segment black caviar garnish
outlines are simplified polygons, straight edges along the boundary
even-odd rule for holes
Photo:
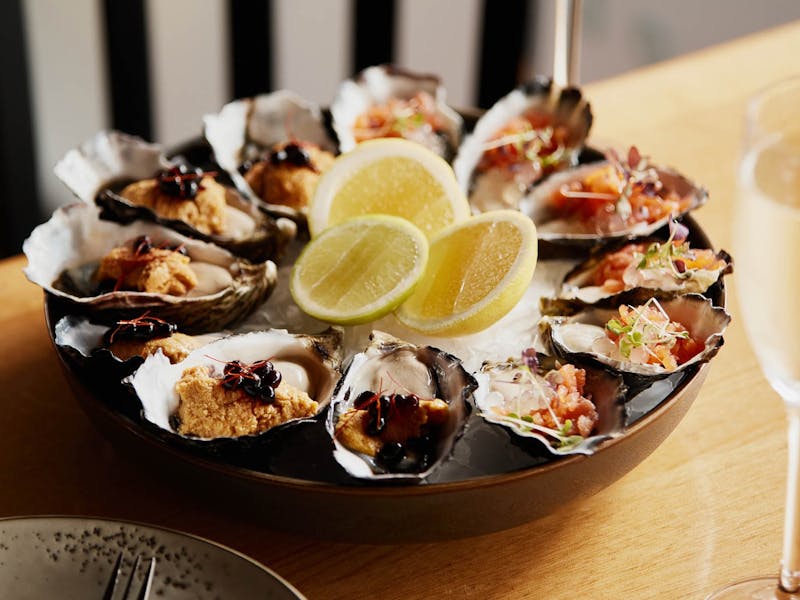
[[[257,400],[269,404],[275,401],[275,390],[279,385],[282,379],[281,374],[274,367],[273,363],[267,360],[259,361],[248,365],[237,360],[226,362],[223,370],[222,387],[231,390],[238,389]]]
[[[274,166],[278,166],[282,164],[288,164],[297,167],[308,168],[317,173],[317,170],[308,151],[300,145],[294,142],[290,142],[282,147],[274,150],[270,152],[269,157],[270,164]]]
[[[120,320],[116,322],[115,326],[109,329],[104,336],[104,341],[109,346],[113,341],[121,339],[146,341],[150,339],[167,337],[177,330],[177,325],[149,315],[147,312],[142,315],[131,320]]]
[[[216,173],[211,172],[207,173],[198,168],[192,167],[186,164],[181,164],[161,172],[157,177],[159,187],[162,192],[168,195],[183,199],[194,199],[199,191],[203,189],[200,183],[203,176],[214,176]]]

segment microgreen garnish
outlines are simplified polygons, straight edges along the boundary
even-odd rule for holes
[[[637,307],[628,307],[627,313],[618,318],[611,319],[606,324],[606,329],[618,337],[618,347],[623,357],[629,359],[633,350],[637,348],[642,348],[663,365],[663,360],[654,351],[654,347],[661,346],[672,347],[678,339],[689,339],[689,332],[676,330],[670,318],[656,298],[651,298],[644,304]]]
[[[627,220],[631,216],[632,208],[630,200],[635,189],[640,189],[644,194],[655,195],[662,189],[663,185],[656,169],[650,166],[648,157],[642,156],[635,146],[630,147],[626,161],[621,160],[614,148],[609,148],[605,154],[608,161],[616,170],[620,178],[619,187],[619,196],[616,202],[616,211],[622,218]]]
[[[518,385],[518,391],[503,394],[503,404],[493,409],[498,418],[524,433],[536,432],[548,438],[554,447],[562,450],[576,445],[585,439],[580,435],[575,435],[575,423],[571,418],[561,419],[554,408],[559,405],[562,391],[558,391],[564,383],[563,376],[558,368],[543,375],[536,372],[539,367],[537,355],[533,347],[522,351],[521,360],[508,359],[511,369],[511,376],[505,379],[493,378],[494,383]],[[581,386],[569,393],[577,392],[583,394]]]
[[[406,109],[408,110],[399,111],[394,114],[395,119],[391,127],[391,130],[397,133],[402,134],[421,127],[426,123],[424,114],[417,112],[410,108]]]
[[[683,226],[674,221],[670,221],[670,236],[665,243],[655,242],[649,245],[644,253],[634,252],[634,261],[638,260],[637,269],[667,269],[675,279],[690,279],[695,269],[688,269],[685,259],[690,258],[691,251],[689,245],[684,236],[678,240],[675,236],[681,236]]]
[[[514,148],[518,157],[530,162],[537,163],[544,168],[552,167],[563,161],[566,149],[563,145],[559,144],[550,152],[545,152],[545,149],[551,148],[553,143],[554,129],[550,127],[534,128],[530,125],[521,131],[504,135],[483,145],[483,151],[485,152],[505,146],[510,146]]]

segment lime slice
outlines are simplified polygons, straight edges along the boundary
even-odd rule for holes
[[[537,238],[535,226],[529,218],[514,210],[500,210],[485,213],[445,229],[431,241],[429,261],[423,276],[412,294],[399,308],[396,315],[406,326],[429,335],[448,336],[464,335],[482,330],[494,323],[514,307],[526,290],[533,276],[537,259]]]
[[[430,238],[444,227],[468,218],[470,211],[468,203],[457,183],[451,167],[439,156],[417,143],[402,139],[379,139],[361,143],[352,150],[338,157],[331,168],[320,179],[309,207],[308,222],[312,236],[318,235],[327,228],[353,217],[368,214],[384,214],[402,217],[412,222]]]
[[[424,234],[415,226],[402,218],[383,215],[370,215],[351,219],[328,229],[308,243],[297,260],[291,272],[290,291],[295,301],[305,312],[318,319],[344,325],[357,324],[374,320],[392,311],[407,298],[424,271],[428,255],[428,243]]]

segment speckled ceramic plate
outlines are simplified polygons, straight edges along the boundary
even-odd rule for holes
[[[136,555],[157,558],[151,597],[162,600],[203,599],[243,600],[247,599],[274,600],[304,599],[302,595],[287,582],[270,570],[245,556],[215,543],[182,533],[135,523],[76,517],[32,517],[0,520],[0,597],[21,600],[40,600],[48,598],[91,600],[101,599],[120,551],[124,557],[122,577],[127,580]],[[144,566],[137,575],[143,578]]]

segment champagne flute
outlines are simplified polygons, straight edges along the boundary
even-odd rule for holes
[[[800,471],[800,77],[772,85],[753,98],[747,107],[744,152],[738,171],[738,200],[735,224],[736,283],[746,330],[763,372],[772,387],[784,400],[788,423],[788,470],[782,557],[779,575],[742,581],[711,594],[707,600],[745,600],[800,599],[800,498],[798,494]]]

